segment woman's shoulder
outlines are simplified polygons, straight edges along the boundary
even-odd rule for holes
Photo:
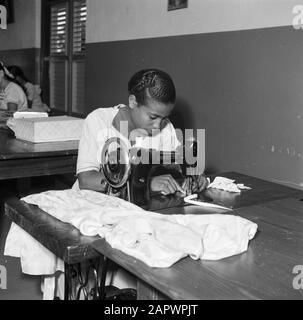
[[[10,82],[6,89],[5,88],[6,94],[11,94],[16,95],[16,93],[19,97],[20,95],[22,96],[24,95],[25,97],[25,94],[23,90],[19,85],[14,82]]]
[[[105,117],[107,118],[112,116],[118,109],[120,105],[112,107],[103,107],[97,108],[88,114],[87,118]]]
[[[11,81],[6,88],[7,91],[21,91],[19,90],[23,91],[23,90],[20,85],[19,85],[16,83],[12,81]]]
[[[94,123],[94,124],[98,123],[101,125],[103,124],[110,125],[112,122],[119,109],[122,105],[116,105],[118,106],[103,108],[98,108],[87,115],[86,122],[89,123]]]

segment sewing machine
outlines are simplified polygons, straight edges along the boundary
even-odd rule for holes
[[[146,202],[146,198],[150,197],[149,186],[149,177],[164,174],[170,173],[177,181],[182,183],[185,178],[184,174],[186,166],[194,167],[195,164],[185,164],[185,145],[178,148],[175,152],[157,151],[153,149],[129,148],[124,141],[119,138],[114,137],[107,140],[101,152],[101,159],[102,169],[106,180],[109,186],[108,190],[108,194],[117,196],[143,207]],[[186,152],[192,152],[194,157],[197,153],[197,143],[194,141],[186,144]],[[183,168],[182,172],[176,170],[177,164]]]

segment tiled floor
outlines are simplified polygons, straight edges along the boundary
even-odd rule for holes
[[[0,185],[0,266],[5,266],[7,273],[7,289],[5,290],[1,289],[3,286],[1,282],[0,291],[0,300],[42,300],[42,293],[40,289],[41,279],[39,276],[30,276],[23,274],[21,270],[20,259],[3,256],[5,242],[11,223],[8,218],[4,214],[4,210],[3,203],[8,190],[14,191],[14,182],[1,182]],[[31,193],[37,192],[37,189],[42,190],[54,189],[54,186],[46,179],[41,179],[34,182],[34,188],[29,191]],[[63,189],[62,185],[57,184],[55,189]]]

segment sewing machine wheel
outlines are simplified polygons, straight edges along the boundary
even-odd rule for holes
[[[101,161],[103,172],[108,183],[112,187],[116,189],[120,188],[126,185],[130,175],[131,171],[131,164],[129,156],[129,151],[127,146],[120,138],[114,137],[107,140],[102,150],[101,157]]]

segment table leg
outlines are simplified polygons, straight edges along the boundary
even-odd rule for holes
[[[94,260],[90,260],[83,263],[73,264],[74,265],[65,264],[65,300],[100,300],[100,296],[99,285],[101,281],[100,279],[102,272],[100,272],[100,262],[99,258]]]
[[[145,282],[139,279],[137,281],[137,300],[167,300],[170,298],[168,298],[157,290]]]

